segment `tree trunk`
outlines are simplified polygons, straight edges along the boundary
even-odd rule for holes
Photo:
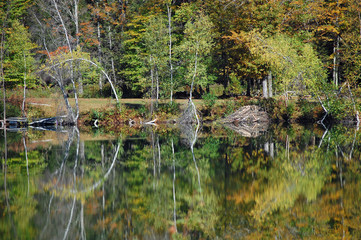
[[[333,81],[336,87],[338,87],[339,79],[339,66],[338,68],[339,60],[339,49],[340,37],[338,36],[335,43],[333,52],[334,56],[333,61]]]
[[[25,51],[23,52],[24,58],[24,79],[23,94],[22,110],[22,114],[24,118],[25,116],[25,109],[26,93],[26,73],[27,69],[26,60]]]
[[[268,98],[268,94],[267,83],[267,78],[265,77],[262,82],[263,88],[263,96],[264,98]]]
[[[97,30],[98,46],[98,60],[101,65],[102,60],[101,62],[101,43],[100,26],[99,20],[98,18],[97,25]],[[102,90],[103,86],[102,79],[102,75],[100,75],[99,78],[99,89]],[[99,5],[97,2],[97,9],[99,9]]]
[[[159,96],[159,80],[158,69],[159,68],[155,67],[156,79],[156,106],[158,106]]]
[[[0,52],[0,72],[2,80],[3,99],[3,126],[4,130],[5,146],[6,153],[7,153],[6,146],[6,92],[5,85],[4,68],[3,63],[4,59],[5,41],[5,28],[6,26],[7,14],[4,20],[3,19],[3,24],[1,33]]]
[[[73,56],[72,53],[72,49],[69,38],[68,32],[62,17],[58,8],[58,6],[55,0],[53,0],[53,3],[55,7],[56,11],[62,25],[64,32],[65,36],[71,56]],[[73,67],[73,63],[71,61],[71,80],[73,88],[75,101],[76,107],[76,112],[74,120],[74,124],[77,124],[77,120],[79,116],[79,108],[77,95],[77,91],[75,86],[74,77]]]
[[[268,78],[268,85],[269,93],[268,97],[272,98],[273,97],[272,82],[272,73],[273,72],[269,71]]]
[[[172,42],[171,25],[171,9],[168,3],[167,5],[168,19],[168,23],[169,41],[169,56],[170,72],[170,76],[171,80],[170,85],[170,100],[172,103],[173,99],[173,73],[172,56]]]
[[[117,80],[116,79],[116,74],[114,64],[113,52],[112,47],[112,43],[111,28],[112,27],[108,26],[108,32],[109,44],[109,48],[111,52],[111,64],[113,79],[114,84],[116,84]]]
[[[190,93],[189,101],[192,101],[192,93],[195,79],[197,72],[197,62],[198,58],[197,60],[198,56],[198,47],[195,54],[195,59],[194,74],[192,80],[191,86]]]
[[[150,57],[151,69],[151,95],[150,93],[151,101],[151,107],[150,111],[151,113],[151,117],[153,114],[154,108],[153,104],[154,94],[154,74],[153,70],[152,57]]]

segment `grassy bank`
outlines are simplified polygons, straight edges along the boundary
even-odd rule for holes
[[[172,123],[176,121],[187,105],[189,99],[178,99],[171,103],[167,100],[159,101],[158,106],[153,102],[153,112],[151,112],[151,103],[150,99],[120,99],[120,104],[116,104],[115,99],[107,98],[79,98],[80,117],[79,122],[80,125],[93,125],[96,119],[99,126],[110,130],[123,125],[138,125],[148,121],[156,119],[160,123]],[[284,98],[278,97],[268,99],[258,98],[243,97],[224,99],[218,99],[215,97],[209,96],[202,99],[195,99],[194,102],[202,117],[204,122],[218,120],[234,112],[240,107],[248,105],[259,105],[267,112],[272,122],[307,123],[312,123],[322,119],[325,114],[324,110],[319,102],[311,99],[299,98],[291,98],[286,102]],[[26,104],[26,110],[28,118],[54,117],[65,113],[64,100],[59,97],[32,97],[27,99]],[[332,107],[328,117],[328,121],[341,122],[345,120],[352,121],[353,111],[351,104],[342,104],[340,101]],[[7,116],[21,116],[21,100],[15,97],[10,97],[8,103],[9,110]],[[74,99],[70,99],[70,102],[74,107],[75,103]]]

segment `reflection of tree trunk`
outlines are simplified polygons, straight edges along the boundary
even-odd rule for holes
[[[67,236],[72,222],[74,210],[76,201],[76,196],[73,197],[73,202],[72,207],[70,212],[70,216],[68,222],[68,224],[65,230],[63,240],[67,239]]]
[[[74,191],[76,188],[76,173],[78,161],[79,155],[80,136],[78,129],[75,129],[77,136],[77,143],[75,161],[73,171],[73,185]],[[76,196],[75,194],[73,198],[73,202],[72,206],[68,223],[67,227],[66,227],[63,239],[67,239],[67,236],[72,222],[73,216],[76,200]]]
[[[191,150],[193,159],[197,173],[198,179],[199,190],[202,197],[202,202],[203,200],[201,185],[200,178],[200,174],[197,164],[195,157],[194,150],[194,146],[198,137],[199,126],[199,122],[198,122],[194,136],[194,138],[191,144]]]
[[[81,211],[80,215],[81,229],[81,239],[84,240],[86,239],[86,233],[84,223],[84,205],[81,201]]]
[[[356,141],[357,133],[357,129],[355,128],[354,140],[353,141],[351,150],[349,156],[350,161],[352,159],[352,155],[354,148],[355,143]]]
[[[287,134],[286,139],[286,157],[288,160],[289,162],[289,137]]]
[[[191,146],[191,150],[193,159],[197,173],[198,178],[198,182],[200,194],[202,194],[201,184],[200,179],[200,174],[196,161],[194,151],[193,146]]]
[[[102,186],[102,236],[104,236],[105,228],[104,224],[105,220],[104,222],[105,216],[104,212],[105,206],[105,194],[104,183]],[[103,173],[104,173],[105,158],[104,153],[104,146],[102,143],[101,149],[101,153],[102,157],[101,161]],[[102,238],[103,240],[103,237]]]
[[[68,139],[66,145],[64,156],[60,168],[57,172],[59,173],[59,176],[56,182],[54,187],[56,188],[59,183],[61,180],[61,174],[63,171],[64,166],[67,159],[69,155],[70,147],[73,141],[73,131],[71,134],[69,130]],[[51,208],[52,202],[54,198],[54,192],[53,192],[50,198],[47,211],[48,211],[46,223],[41,233],[40,234],[40,239],[42,239],[43,234],[44,234],[47,227],[48,226],[51,212]]]
[[[156,163],[155,144],[154,133],[152,130],[151,135],[152,146],[153,158],[153,175],[155,181],[156,172]],[[154,180],[153,183],[153,187],[155,190],[155,182]]]
[[[265,153],[269,154],[269,143],[267,140],[264,144],[264,149]]]
[[[174,206],[173,212],[174,224],[175,228],[175,232],[177,232],[177,228],[176,211],[176,202],[175,185],[176,176],[175,165],[175,158],[174,147],[173,138],[171,142],[172,147],[172,151],[173,167],[173,208]]]
[[[26,160],[27,177],[28,179],[28,189],[27,193],[29,197],[29,182],[30,184],[29,177],[29,171],[28,162],[27,147],[25,139],[25,135],[23,135],[23,142],[25,154]]]
[[[160,175],[161,161],[161,154],[159,140],[159,136],[157,136],[157,141],[158,155],[158,172]]]

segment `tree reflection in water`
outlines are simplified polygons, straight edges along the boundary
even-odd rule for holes
[[[288,127],[272,126],[266,134],[253,138],[242,137],[237,132],[213,126],[209,127],[182,126],[180,131],[161,133],[156,129],[146,129],[137,136],[119,136],[107,137],[97,136],[98,140],[88,140],[75,128],[69,129],[64,133],[51,133],[29,132],[25,134],[8,133],[9,149],[2,165],[0,213],[0,231],[3,239],[171,239],[229,238],[233,239],[286,238],[322,238],[360,238],[359,207],[361,177],[360,172],[360,135],[357,130],[337,125],[327,129],[315,127],[293,125]],[[41,139],[52,139],[52,143],[45,144]]]

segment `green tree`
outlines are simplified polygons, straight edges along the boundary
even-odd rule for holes
[[[296,37],[290,37],[284,34],[278,34],[272,37],[264,38],[258,32],[253,32],[251,35],[251,43],[250,48],[252,53],[259,58],[261,63],[266,64],[276,77],[276,87],[278,87],[278,91],[283,93],[287,97],[289,92],[296,92],[299,94],[318,94],[326,78],[326,73],[321,62],[312,46],[308,43],[304,43]]]
[[[184,68],[184,72],[185,84],[191,85],[190,96],[190,100],[192,97],[192,93],[194,84],[196,84],[203,88],[214,82],[215,79],[209,73],[208,68],[210,64],[210,54],[211,50],[214,45],[213,40],[213,25],[208,16],[206,15],[200,10],[193,15],[187,22],[185,26],[184,34],[184,38],[179,47],[178,48],[178,53],[180,56],[180,58],[184,64],[182,67]]]
[[[168,45],[167,47],[168,39],[168,34],[166,24],[164,18],[161,16],[151,16],[145,32],[143,37],[147,52],[147,60],[150,70],[147,74],[151,73],[151,97],[154,98],[154,83],[156,86],[156,98],[158,102],[160,92],[160,86],[163,85],[165,90],[167,89],[165,84],[164,84],[166,79],[168,59]]]
[[[7,49],[7,54],[4,62],[5,72],[5,78],[7,82],[8,86],[14,87],[15,86],[22,85],[25,77],[31,85],[29,87],[35,87],[35,78],[32,74],[32,72],[35,68],[35,61],[33,57],[33,51],[37,46],[33,43],[32,43],[30,39],[30,35],[26,28],[18,20],[13,20],[11,28],[7,32],[8,37],[5,46]]]

